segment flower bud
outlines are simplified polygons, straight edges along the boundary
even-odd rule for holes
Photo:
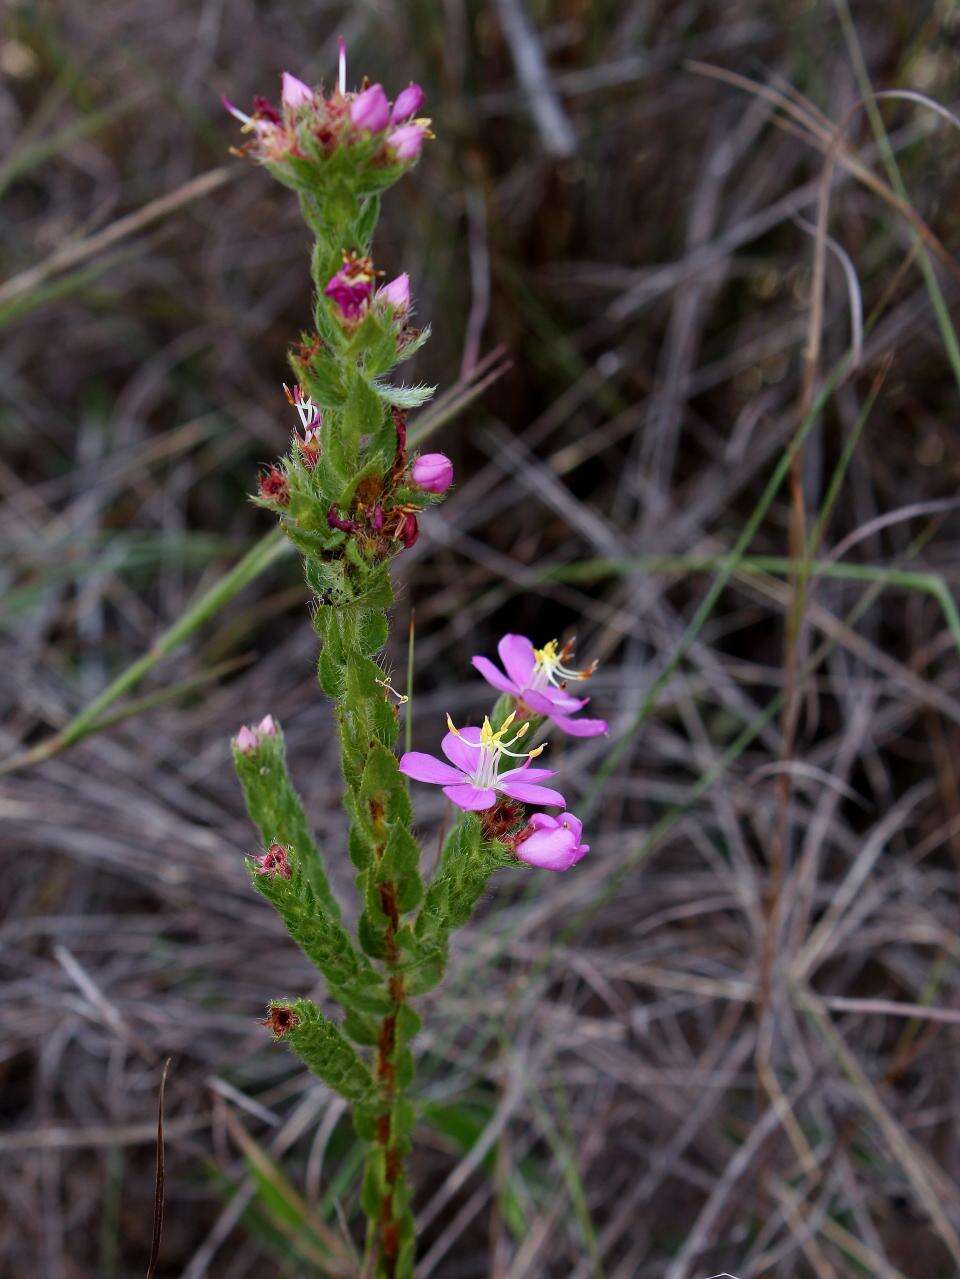
[[[398,312],[406,312],[410,306],[410,290],[409,277],[408,273],[403,273],[378,290],[377,297]]]
[[[423,454],[415,460],[411,469],[411,478],[418,487],[427,492],[441,494],[447,491],[453,482],[453,466],[449,458],[441,453]]]
[[[391,132],[388,136],[387,140],[399,160],[413,160],[419,156],[423,142],[427,134],[426,127],[418,124],[404,124]]]
[[[312,103],[314,98],[312,90],[302,81],[288,72],[284,71],[281,76],[282,90],[281,100],[284,107],[291,111],[295,111],[299,107]]]
[[[414,545],[418,538],[419,534],[419,528],[417,519],[415,514],[408,512],[404,517],[400,530],[400,536],[404,546],[409,549]]]
[[[390,121],[390,105],[381,84],[374,84],[356,96],[350,107],[350,117],[353,124],[358,128],[371,132],[378,132],[384,129]]]
[[[394,104],[390,119],[392,124],[402,124],[418,113],[423,103],[425,94],[418,84],[411,82],[398,96]]]
[[[250,754],[257,749],[258,744],[258,740],[253,730],[244,724],[237,733],[235,740],[236,749],[242,754]]]
[[[273,878],[291,879],[292,871],[288,858],[286,849],[278,843],[272,843],[266,852],[261,855],[256,859],[257,873]]]
[[[327,516],[327,521],[329,528],[347,533],[351,533],[355,532],[357,527],[354,521],[349,519],[340,517],[335,506],[331,506],[328,511]]]
[[[258,493],[260,498],[266,501],[272,502],[280,506],[288,506],[290,498],[289,485],[285,474],[279,466],[274,465],[260,475],[258,485]]]
[[[271,714],[267,714],[261,721],[257,727],[257,732],[264,735],[273,737],[277,735],[277,725]]]

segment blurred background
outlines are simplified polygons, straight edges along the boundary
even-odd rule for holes
[[[960,17],[950,1],[359,0],[355,3],[231,0],[10,1],[0,46],[0,326],[0,732],[4,918],[0,930],[0,1273],[14,1279],[143,1276],[151,1247],[159,1073],[172,1057],[166,1096],[166,1219],[159,1276],[322,1275],[324,1232],[347,1230],[360,1159],[343,1108],[257,1025],[270,996],[324,993],[242,867],[254,844],[229,761],[229,735],[272,711],[345,902],[352,892],[329,711],[314,681],[315,642],[296,559],[262,548],[271,521],[245,497],[290,434],[285,347],[309,321],[308,238],[291,195],[227,150],[239,137],[218,99],[278,95],[280,70],[332,84],[338,34],[349,42],[350,81],[422,82],[438,139],[385,203],[377,264],[411,274],[419,319],[435,332],[413,373],[446,391],[418,420],[456,464],[459,485],[399,563],[392,664],[405,687],[408,625],[415,611],[415,744],[431,749],[446,713],[475,723],[490,699],[468,663],[506,631],[577,639],[580,657],[599,660],[590,711],[610,719],[610,737],[551,746],[593,849],[575,873],[500,876],[458,944],[446,987],[423,1003],[415,1177],[425,1276],[704,1279],[706,1275],[950,1277],[960,1272],[957,1102],[960,647],[956,313]],[[416,788],[428,867],[445,817],[432,790]],[[788,477],[764,495],[800,425],[809,425]],[[832,145],[832,202],[816,236],[822,174]],[[806,543],[816,567],[792,580],[783,559]],[[120,689],[93,701],[142,658]]]

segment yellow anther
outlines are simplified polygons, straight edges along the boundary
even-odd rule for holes
[[[539,756],[545,749],[547,743],[543,743],[529,752],[528,753],[528,758],[533,759]]]

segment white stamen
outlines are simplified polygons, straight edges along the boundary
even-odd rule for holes
[[[344,38],[340,37],[338,42],[339,56],[339,91],[342,96],[346,94],[346,48]]]

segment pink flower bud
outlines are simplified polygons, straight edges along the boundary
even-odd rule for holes
[[[358,128],[371,132],[378,132],[384,129],[390,121],[390,105],[381,84],[374,84],[356,96],[350,107],[350,117],[353,124]]]
[[[424,92],[418,84],[411,82],[406,89],[402,90],[395,102],[391,115],[391,124],[402,124],[417,114],[424,101]]]
[[[264,735],[272,737],[277,735],[277,725],[271,714],[267,714],[262,720],[257,727],[257,732]]]
[[[415,484],[424,491],[436,494],[442,494],[452,485],[454,473],[450,459],[440,452],[422,455],[415,460],[411,469],[411,476]]]
[[[258,741],[256,736],[252,729],[244,725],[240,729],[235,738],[235,745],[237,750],[242,754],[249,754],[256,750],[258,745]]]
[[[409,277],[408,273],[403,273],[378,290],[377,298],[390,305],[395,311],[404,312],[408,310],[410,305],[410,290]]]
[[[419,156],[427,131],[424,126],[416,124],[404,124],[391,132],[388,136],[387,140],[399,160],[413,160]]]
[[[282,86],[282,93],[281,97],[283,106],[289,110],[293,111],[302,106],[312,103],[314,95],[311,89],[302,81],[288,72],[284,71],[281,78]]]
[[[377,503],[372,514],[371,525],[375,533],[381,533],[384,523],[384,517],[382,505]]]

